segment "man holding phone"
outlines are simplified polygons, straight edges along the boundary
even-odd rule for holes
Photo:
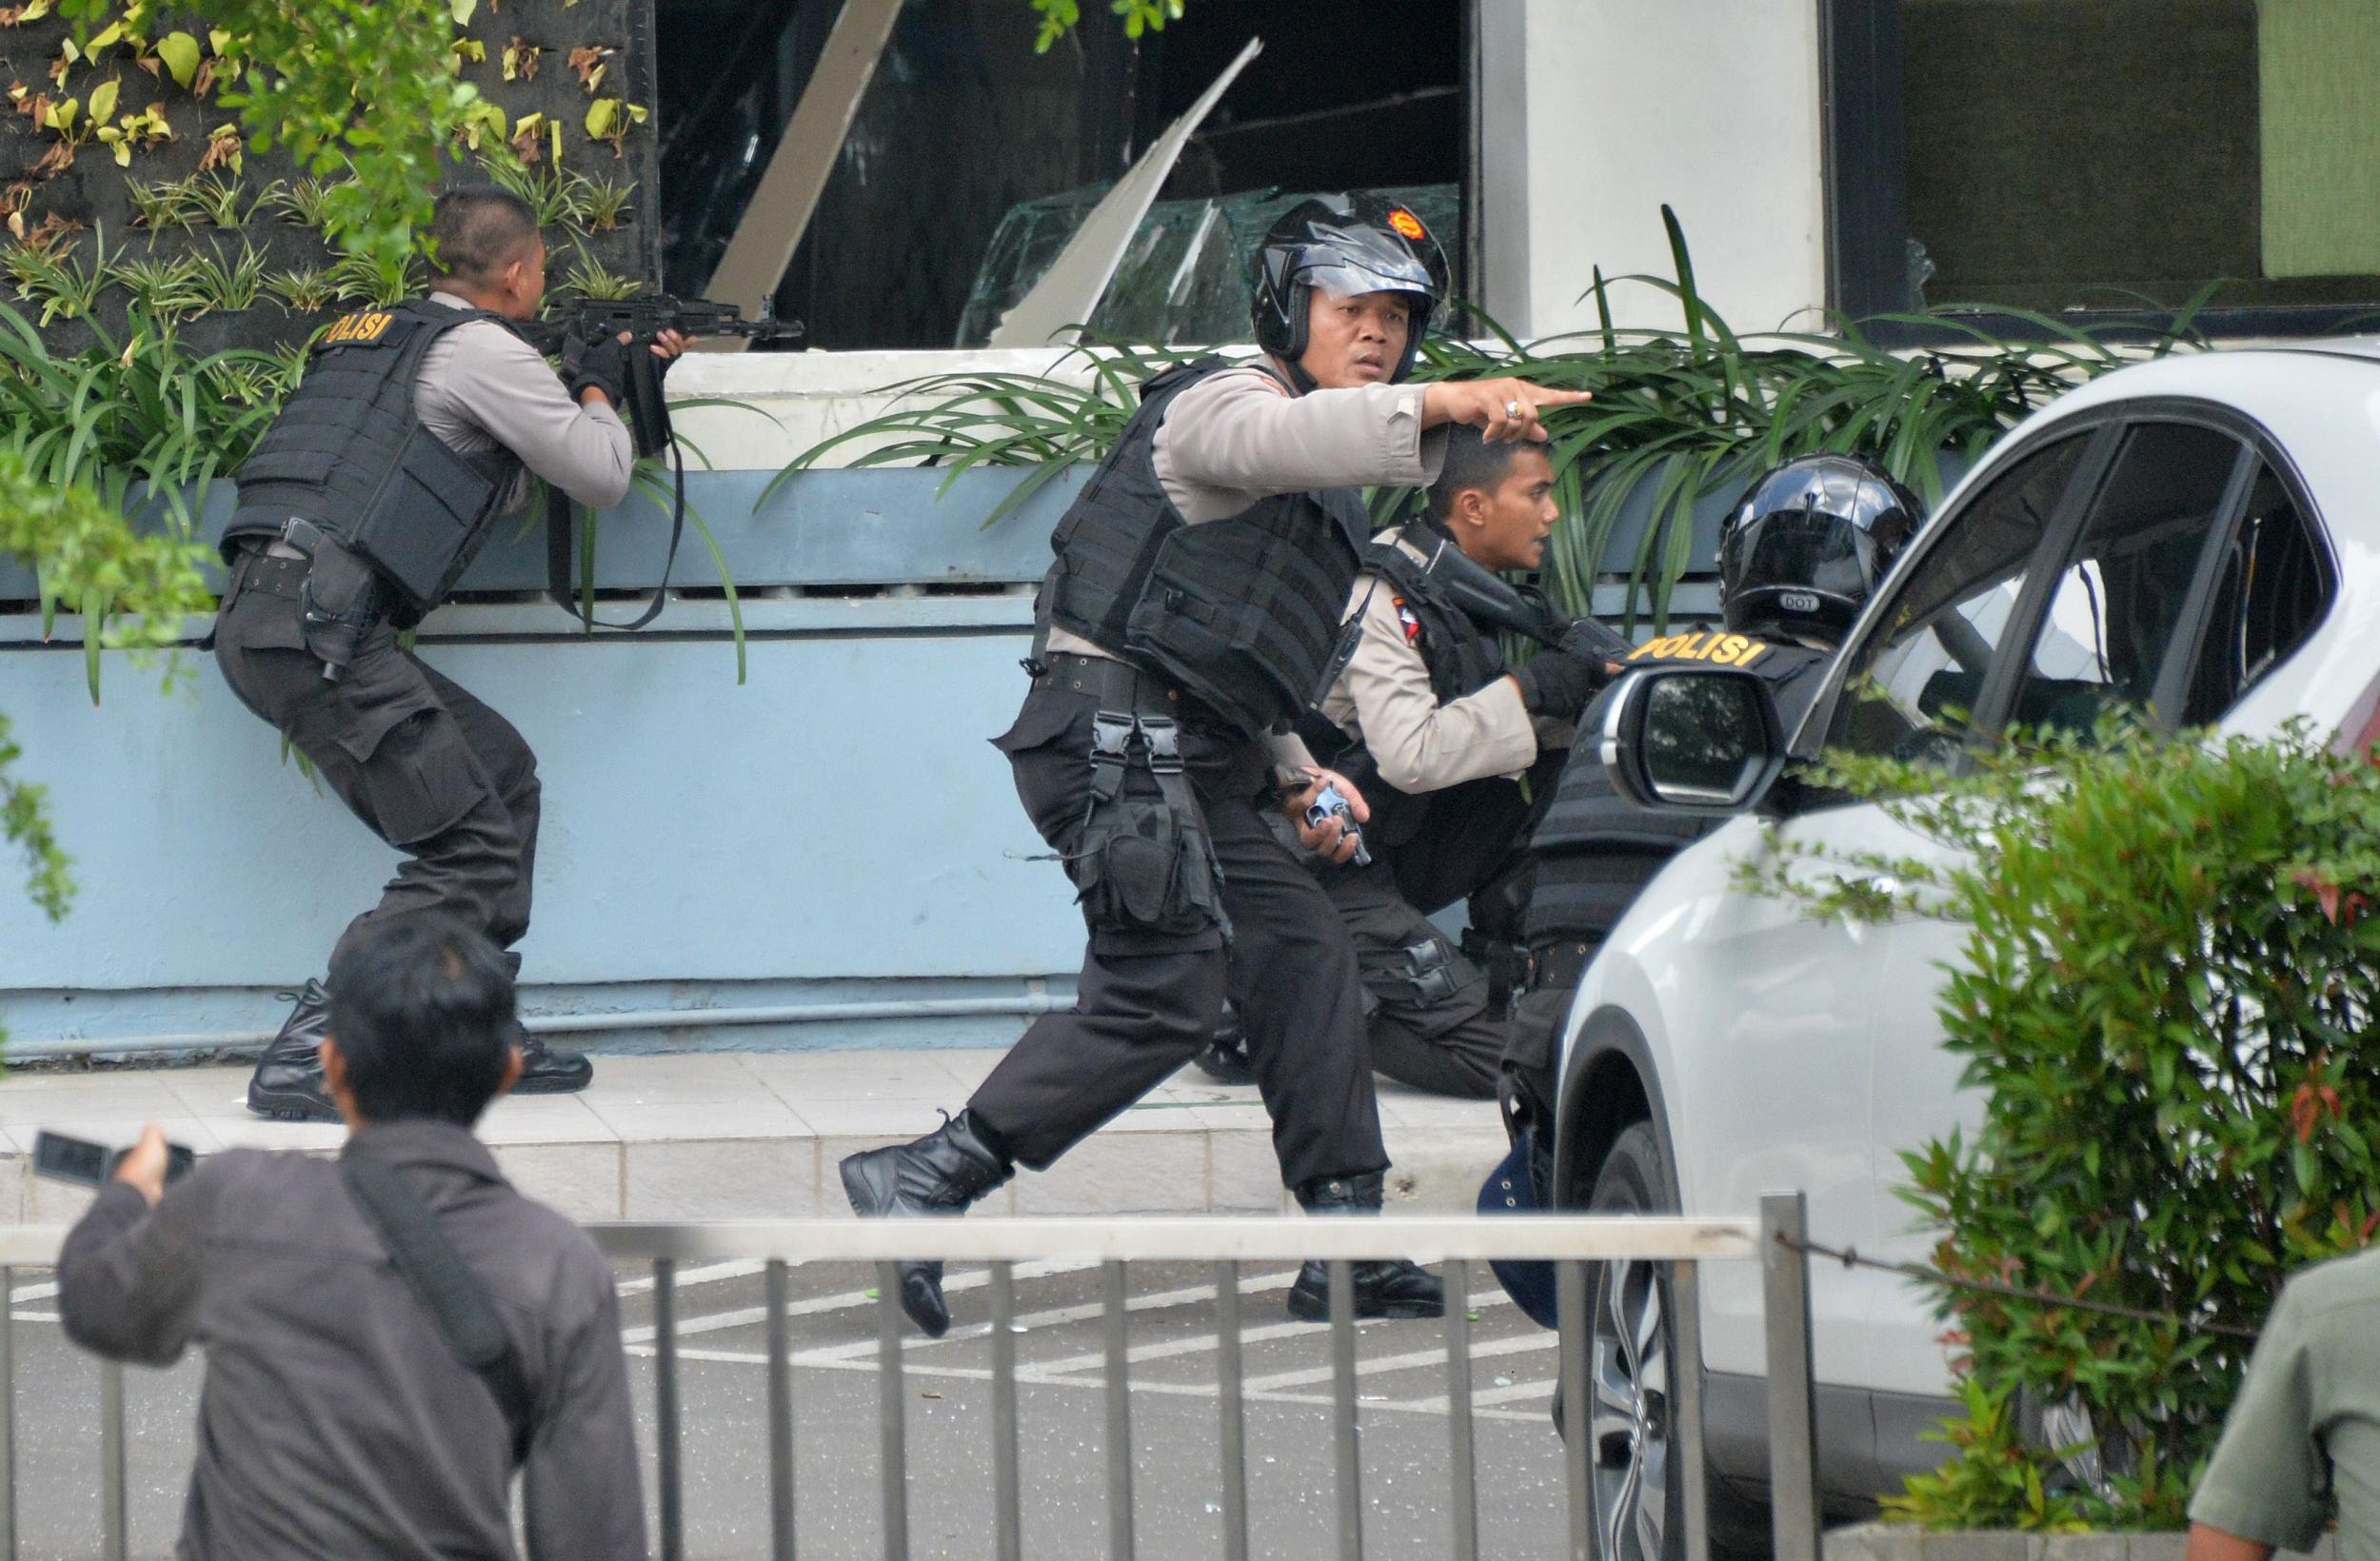
[[[77,1344],[110,1358],[168,1366],[193,1343],[206,1351],[197,1447],[178,1555],[188,1561],[228,1558],[513,1556],[509,1476],[523,1472],[528,1556],[545,1561],[640,1561],[647,1555],[637,1457],[612,1274],[584,1232],[508,1185],[470,1125],[520,1075],[511,976],[494,943],[456,917],[417,912],[369,925],[335,956],[323,1077],[351,1133],[339,1160],[243,1149],[214,1156],[168,1189],[169,1144],[151,1123],[69,1236],[59,1266],[61,1321]],[[499,1323],[506,1345],[497,1361],[468,1364],[447,1344],[458,1314]],[[445,1285],[425,1285],[419,1242],[449,1264]]]

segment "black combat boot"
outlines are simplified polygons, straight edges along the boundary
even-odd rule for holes
[[[1352,1265],[1354,1307],[1358,1318],[1436,1318],[1443,1315],[1443,1293],[1440,1278],[1408,1260],[1359,1261]],[[1296,1188],[1297,1200],[1312,1215],[1378,1215],[1382,1210],[1383,1177],[1378,1172],[1357,1176],[1317,1178]],[[1329,1320],[1328,1265],[1319,1259],[1305,1262],[1288,1295],[1287,1308],[1292,1316],[1308,1321]]]
[[[329,998],[323,981],[314,978],[294,998],[294,1007],[263,1055],[248,1086],[247,1104],[253,1113],[277,1119],[339,1121],[340,1114],[328,1096],[317,1049],[327,1028]]]
[[[523,1055],[523,1070],[512,1093],[526,1095],[571,1093],[585,1088],[591,1079],[592,1063],[583,1053],[548,1047],[544,1041],[523,1031],[518,1041]]]
[[[954,1216],[1014,1175],[1007,1156],[987,1139],[987,1130],[964,1110],[935,1132],[910,1143],[853,1155],[841,1161],[841,1176],[852,1208],[861,1216]],[[946,1333],[950,1319],[942,1290],[942,1261],[904,1261],[898,1264],[902,1310],[927,1336],[939,1338]]]

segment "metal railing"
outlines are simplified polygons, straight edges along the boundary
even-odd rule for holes
[[[1097,1264],[1101,1270],[1108,1552],[1119,1561],[1134,1556],[1127,1265],[1137,1262],[1205,1262],[1214,1266],[1223,1554],[1232,1561],[1251,1556],[1239,1266],[1319,1258],[1327,1262],[1338,1553],[1345,1561],[1364,1554],[1353,1264],[1393,1254],[1445,1267],[1444,1347],[1449,1427],[1448,1512],[1458,1561],[1479,1557],[1470,1354],[1471,1263],[1500,1258],[1555,1262],[1570,1557],[1597,1561],[1604,1554],[1593,1513],[1588,1362],[1590,1264],[1605,1260],[1664,1261],[1672,1266],[1671,1323],[1677,1372],[1670,1429],[1672,1454],[1683,1477],[1685,1561],[1708,1561],[1697,1275],[1704,1262],[1758,1260],[1762,1267],[1775,1561],[1818,1561],[1820,1541],[1804,1198],[1786,1193],[1764,1197],[1758,1220],[1648,1216],[1553,1216],[1300,1220],[1177,1217],[590,1224],[587,1231],[609,1258],[651,1264],[660,1554],[666,1561],[685,1556],[676,1285],[681,1263],[757,1261],[764,1274],[771,1559],[796,1555],[789,1268],[799,1263],[868,1262],[878,1266],[882,1534],[888,1561],[908,1556],[907,1433],[897,1259],[927,1258],[989,1264],[994,1548],[1000,1561],[1019,1561],[1024,1552],[1018,1434],[1015,1264],[1051,1260]],[[127,1556],[126,1437],[122,1366],[101,1361],[101,1554],[112,1561]],[[13,1320],[0,1310],[0,1559],[17,1556]],[[62,1228],[0,1229],[0,1293],[11,1294],[14,1268],[55,1263]]]

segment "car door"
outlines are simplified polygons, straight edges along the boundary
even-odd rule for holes
[[[2271,473],[2237,429],[2175,409],[2111,425],[2099,437],[2113,444],[2104,477],[2086,481],[2072,524],[2053,525],[2042,546],[2057,566],[2033,570],[1977,692],[1976,724],[2088,731],[2102,713],[2120,710],[2167,727],[2215,720],[2242,687],[2246,659],[2265,660],[2283,619],[2304,612],[2303,602],[2246,603],[2242,583],[2254,577],[2257,552],[2277,557],[2292,512],[2274,502]],[[1957,1088],[1962,1060],[1942,1048],[1936,1003],[1944,966],[1961,957],[1966,929],[1941,920],[1907,916],[1887,929],[1871,1050],[1874,1174],[1879,1256],[1897,1262],[1926,1262],[1934,1237],[1897,1193],[1907,1178],[1901,1156],[1957,1128],[1971,1140],[1984,1101]],[[1904,1282],[1879,1295],[1866,1364],[1871,1386],[1890,1393],[1937,1395],[1947,1380],[1947,1361],[1928,1294]],[[1904,856],[1939,867],[1953,864],[1949,849],[1907,830]],[[1880,1449],[1893,1441],[1891,1401],[1879,1400]]]
[[[1815,1240],[1870,1250],[1878,1238],[1872,1131],[1873,1050],[1879,1004],[1907,1005],[1887,979],[1892,926],[1813,918],[1788,900],[1742,893],[1734,880],[1735,863],[1773,840],[1786,851],[1794,878],[1854,875],[1863,858],[1909,851],[1911,834],[1880,808],[1789,782],[1772,792],[1766,820],[1734,820],[1705,851],[1686,853],[1662,875],[1656,898],[1670,915],[1630,918],[1614,935],[1662,995],[1640,1005],[1658,1008],[1676,1041],[1666,1082],[1689,1210],[1744,1210],[1779,1186],[1804,1190]],[[1814,755],[1820,745],[1926,756],[1942,745],[1934,724],[1916,714],[1973,707],[2051,523],[2093,443],[2088,431],[2040,445],[1928,526],[1914,545],[1914,570],[1894,574],[1892,633],[1868,635],[1836,671],[1835,690],[1814,707],[1796,751]],[[1815,1362],[1822,1383],[1865,1384],[1872,1317],[1895,1279],[1873,1270],[1820,1263],[1812,1267]],[[1757,1274],[1718,1268],[1705,1277],[1706,1356],[1716,1371],[1756,1373],[1763,1355]],[[1847,673],[1874,697],[1841,698]]]

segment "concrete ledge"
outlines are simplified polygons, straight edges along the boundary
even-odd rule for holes
[[[1902,1525],[1871,1523],[1829,1531],[1824,1537],[1825,1561],[2182,1561],[2186,1535],[2178,1531],[2043,1534],[2010,1531],[1940,1532]],[[2327,1535],[2311,1553],[2311,1561],[2333,1561],[2334,1540]],[[2279,1551],[2280,1556],[2297,1556],[2302,1552]]]
[[[1005,1052],[977,1049],[726,1054],[598,1058],[595,1082],[580,1096],[509,1098],[491,1110],[481,1130],[518,1186],[578,1219],[679,1220],[832,1215],[846,1212],[835,1167],[843,1155],[930,1132],[942,1109],[955,1111]],[[1270,1125],[1253,1087],[1221,1087],[1187,1067],[1045,1173],[1021,1172],[984,1207],[1022,1215],[1240,1212],[1279,1213],[1289,1208],[1272,1149]],[[241,1145],[332,1153],[344,1131],[328,1125],[269,1122],[248,1115],[243,1101],[248,1068],[192,1067],[83,1074],[18,1073],[0,1082],[0,1218],[41,1224],[74,1218],[88,1195],[29,1172],[34,1134],[44,1127],[112,1144],[129,1143],[149,1119],[203,1156]],[[1381,1113],[1393,1159],[1388,1201],[1393,1213],[1468,1213],[1479,1183],[1506,1150],[1495,1103],[1441,1099],[1381,1082]]]

